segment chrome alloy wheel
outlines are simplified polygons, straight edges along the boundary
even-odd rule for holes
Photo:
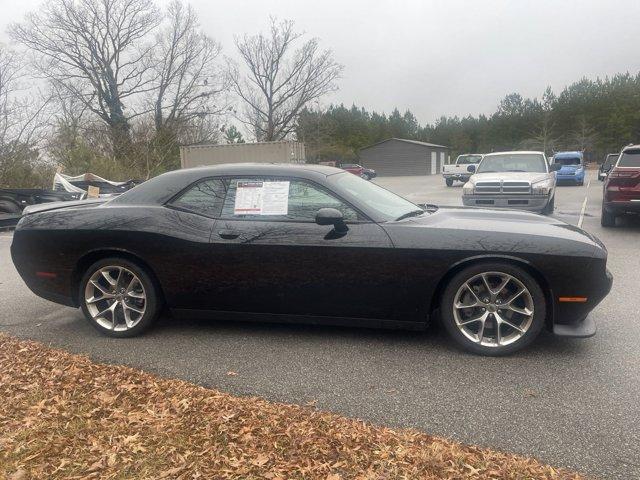
[[[516,278],[508,274],[500,272],[485,272],[473,276],[462,285],[455,294],[453,306],[453,313],[456,326],[465,337],[477,344],[488,347],[497,347],[511,344],[519,340],[529,330],[534,318],[534,303],[530,292],[524,284]]]
[[[97,270],[90,278],[86,284],[85,291],[85,302],[87,310],[95,322],[103,328],[115,331],[125,331],[135,327],[144,315],[147,303],[145,290],[139,278],[129,269],[119,266],[104,266]]]

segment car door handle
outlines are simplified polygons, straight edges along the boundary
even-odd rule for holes
[[[219,236],[224,239],[232,240],[233,239],[237,239],[240,235],[240,233],[232,230],[223,229],[225,230],[222,230],[218,231]]]

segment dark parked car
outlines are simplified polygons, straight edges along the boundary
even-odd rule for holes
[[[600,165],[599,169],[598,178],[600,181],[604,181],[608,174],[615,164],[619,156],[619,153],[609,153],[606,157],[602,164]]]
[[[82,195],[75,192],[69,192],[40,189],[0,189],[0,213],[18,214],[22,212],[23,208],[29,205],[51,202],[56,202],[81,199]]]
[[[601,222],[602,226],[609,227],[615,226],[617,217],[628,213],[635,214],[640,214],[640,145],[631,145],[624,148],[612,169],[609,171],[604,184],[604,188],[601,218]]]
[[[339,167],[366,180],[371,180],[377,176],[375,170],[366,168],[358,164],[343,164]]]
[[[608,294],[613,279],[606,268],[607,250],[596,237],[562,221],[522,211],[502,211],[474,208],[422,208],[376,185],[336,168],[317,165],[239,164],[181,170],[158,176],[111,200],[29,206],[15,232],[11,249],[14,263],[27,285],[38,295],[58,303],[81,308],[89,322],[102,333],[116,337],[134,336],[150,326],[165,306],[176,316],[197,316],[244,320],[292,321],[397,328],[424,329],[431,320],[440,318],[455,341],[473,352],[491,355],[507,354],[528,345],[544,327],[559,335],[582,337],[595,334],[595,322],[588,314]]]

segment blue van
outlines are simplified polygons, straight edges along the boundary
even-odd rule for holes
[[[585,173],[583,152],[577,151],[567,151],[554,154],[552,163],[561,165],[560,170],[556,171],[556,178],[558,183],[565,182],[570,182],[579,185],[584,185]]]

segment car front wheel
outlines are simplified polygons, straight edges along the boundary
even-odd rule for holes
[[[542,213],[546,215],[550,215],[553,214],[555,207],[555,194],[549,201],[543,210]]]
[[[454,179],[447,178],[445,181],[447,186],[450,187],[452,186],[454,181],[452,180]]]
[[[495,356],[510,354],[528,345],[536,338],[543,326],[546,314],[544,294],[536,280],[523,269],[513,265],[500,263],[490,264],[486,263],[469,267],[456,274],[449,283],[444,292],[441,305],[442,321],[449,334],[462,348],[477,354]]]
[[[157,318],[160,308],[160,297],[158,289],[148,273],[138,265],[128,260],[121,258],[106,258],[95,263],[88,268],[80,284],[79,296],[83,313],[91,325],[103,334],[114,337],[129,337],[137,335],[149,327]]]

